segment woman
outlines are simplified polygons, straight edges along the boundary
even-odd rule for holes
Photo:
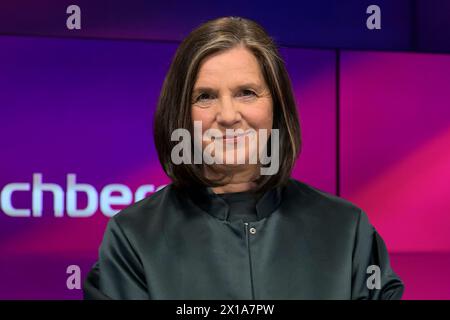
[[[273,41],[257,23],[246,19],[230,17],[207,22],[192,32],[179,46],[163,86],[155,118],[155,141],[160,160],[172,183],[161,190],[121,211],[109,221],[99,253],[99,258],[84,283],[85,298],[92,299],[401,299],[404,285],[390,267],[387,251],[383,241],[360,208],[349,202],[291,178],[290,174],[300,150],[300,131],[294,98],[288,74]],[[192,134],[181,139],[184,133]]]

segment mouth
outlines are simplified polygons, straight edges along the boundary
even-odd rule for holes
[[[247,136],[250,135],[251,131],[249,130],[246,131],[234,134],[227,134],[223,135],[221,139],[226,143],[233,143],[243,139]]]

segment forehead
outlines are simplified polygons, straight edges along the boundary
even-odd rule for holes
[[[202,62],[197,77],[196,85],[204,85],[211,84],[211,82],[217,82],[218,84],[231,81],[236,82],[252,80],[255,81],[263,81],[259,62],[254,55],[249,49],[242,47],[236,47],[231,49],[208,56]]]

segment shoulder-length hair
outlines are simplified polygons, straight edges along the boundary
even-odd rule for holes
[[[283,185],[288,181],[297,157],[300,153],[301,145],[300,127],[295,100],[290,80],[283,61],[273,40],[260,25],[253,21],[238,17],[223,17],[204,23],[190,33],[181,43],[176,52],[162,87],[154,120],[154,137],[159,159],[166,173],[172,180],[175,186],[185,187],[200,186],[219,186],[224,184],[205,178],[203,164],[181,164],[175,165],[171,160],[171,151],[177,143],[170,138],[175,129],[183,128],[193,132],[193,125],[191,115],[191,102],[193,89],[201,63],[205,57],[241,45],[250,50],[258,60],[266,83],[271,93],[273,105],[273,128],[279,130],[279,171],[273,175],[263,175],[256,181],[258,185],[255,191],[262,192],[274,187]]]

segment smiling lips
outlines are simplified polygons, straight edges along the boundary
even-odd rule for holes
[[[243,132],[229,135],[225,134],[221,139],[226,143],[233,143],[238,141],[239,140],[240,140],[246,136],[249,135],[250,131],[247,131]]]

